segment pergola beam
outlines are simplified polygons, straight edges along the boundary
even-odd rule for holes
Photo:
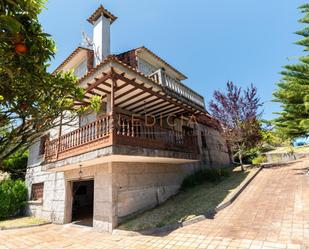
[[[147,104],[152,104],[149,106],[148,107],[146,103],[146,105],[141,105],[140,107],[136,107],[133,109],[132,109],[133,111],[137,110],[142,107],[144,107],[148,109],[153,109],[151,108],[156,107],[161,104],[166,102],[167,101],[157,98],[159,99],[154,100],[153,102],[160,100],[160,101],[153,104],[149,103]]]
[[[145,110],[146,108],[147,112],[151,112],[157,109],[158,108],[162,108],[172,105],[172,104],[168,102],[167,104],[166,101],[162,101],[164,102],[160,102],[159,104],[152,105],[152,108],[150,108],[146,106],[145,105]],[[165,104],[161,106],[157,106],[160,104],[164,103],[165,103]],[[134,108],[133,110],[135,110]]]
[[[186,110],[191,113],[194,113],[195,110],[184,106],[183,105],[178,103],[178,102],[168,98],[164,92],[164,95],[161,94],[152,90],[150,90],[146,87],[145,87],[143,83],[143,85],[136,83],[136,82],[129,79],[124,76],[121,75],[115,72],[114,71],[115,77],[116,77],[120,80],[127,82],[128,82],[132,85],[139,88],[144,91],[147,92],[148,92],[152,95],[156,96],[156,97],[165,99],[173,104]]]
[[[111,72],[107,74],[103,73],[103,77],[99,79],[97,78],[95,78],[96,82],[87,87],[89,88],[86,89],[86,92],[92,91],[94,89],[100,85],[100,84],[104,84],[106,80],[110,78],[111,76]],[[110,86],[112,85],[108,84],[109,87],[112,87]]]
[[[134,87],[129,90],[121,94],[114,99],[117,100],[127,95],[128,94],[129,94],[137,90],[140,90],[138,88]],[[118,88],[118,92],[119,90],[121,88]]]
[[[148,98],[153,97],[150,95],[148,95],[144,97],[135,101],[134,102],[127,105],[123,107],[125,109],[131,106],[135,106],[134,105],[147,99]]]
[[[144,93],[142,92],[138,92],[140,93],[135,94],[130,97],[126,99],[125,99],[117,104],[118,106],[123,104],[137,97],[142,94]]]
[[[129,83],[124,83],[124,84],[118,87],[117,91],[118,91],[124,88],[129,85],[131,84]],[[131,79],[134,81],[137,79],[135,78]],[[125,76],[122,74],[121,74],[121,75]]]
[[[106,94],[110,94],[110,92],[104,89],[99,87],[100,86],[97,86],[93,89],[95,89],[102,92]],[[88,83],[87,84],[89,87],[93,84]],[[93,94],[97,94],[92,91],[91,92]]]
[[[183,108],[176,106],[170,106],[162,109],[156,110],[158,111],[149,112],[148,114],[156,116],[160,114],[165,114],[167,112],[171,112],[175,110],[182,109],[183,109]]]

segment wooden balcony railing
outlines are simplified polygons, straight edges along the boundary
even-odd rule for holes
[[[197,142],[197,137],[192,134],[188,134],[170,129],[166,129],[156,125],[146,125],[144,121],[140,120],[132,119],[132,117],[124,115],[117,115],[113,120],[111,115],[107,115],[78,129],[64,135],[57,139],[55,139],[46,143],[45,154],[46,161],[53,161],[61,158],[68,157],[88,151],[106,147],[113,144],[116,145],[132,146],[146,148],[168,150],[192,153],[198,153]]]
[[[149,75],[149,77],[159,84],[170,89],[171,90],[188,99],[194,103],[204,108],[205,106],[203,97],[179,81],[169,76],[166,72],[161,69],[160,69],[155,72]]]
[[[47,142],[45,150],[45,158],[47,161],[50,160],[57,159],[61,153],[84,146],[102,139],[108,137],[111,132],[111,120],[112,120],[110,115],[103,117],[78,129],[68,133],[64,135],[57,139]]]
[[[157,125],[146,125],[143,120],[132,120],[131,116],[121,115],[117,115],[116,129],[117,143],[120,144],[130,145],[144,147],[148,147],[156,149],[160,149],[175,150],[185,152],[197,152],[197,139],[196,135],[192,134],[186,134],[182,132],[173,130],[171,129],[163,128]]]

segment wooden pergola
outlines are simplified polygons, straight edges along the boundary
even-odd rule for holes
[[[137,80],[131,76],[112,67],[110,71],[106,73],[103,73],[99,76],[94,78],[92,81],[87,83],[85,98],[82,102],[77,102],[76,105],[86,105],[90,103],[90,98],[95,95],[101,97],[103,101],[107,101],[110,95],[111,111],[113,113],[116,107],[120,108],[131,113],[145,115],[145,114],[163,118],[169,115],[197,115],[201,114],[209,116],[207,112],[201,108],[196,107],[194,104],[191,105],[180,100],[173,96],[168,95],[161,86],[155,86],[157,87],[150,86]],[[152,79],[147,78],[148,81]]]

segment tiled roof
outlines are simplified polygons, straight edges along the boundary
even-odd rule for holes
[[[117,17],[112,14],[112,13],[107,10],[101,5],[100,5],[98,9],[94,10],[96,11],[87,19],[92,25],[101,15],[102,13],[107,19],[108,17],[111,21],[112,24],[117,18]]]

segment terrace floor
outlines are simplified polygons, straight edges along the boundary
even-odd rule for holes
[[[85,248],[102,248],[107,249],[111,248],[162,249],[189,249],[206,248],[213,249],[248,248],[252,249],[269,248],[309,248],[309,159],[277,167],[265,169],[258,175],[233,204],[217,214],[214,219],[209,219],[174,231],[168,234],[153,236],[137,236],[131,237],[98,233],[89,228],[66,225],[48,225],[40,227],[5,231],[0,231],[0,248]]]

